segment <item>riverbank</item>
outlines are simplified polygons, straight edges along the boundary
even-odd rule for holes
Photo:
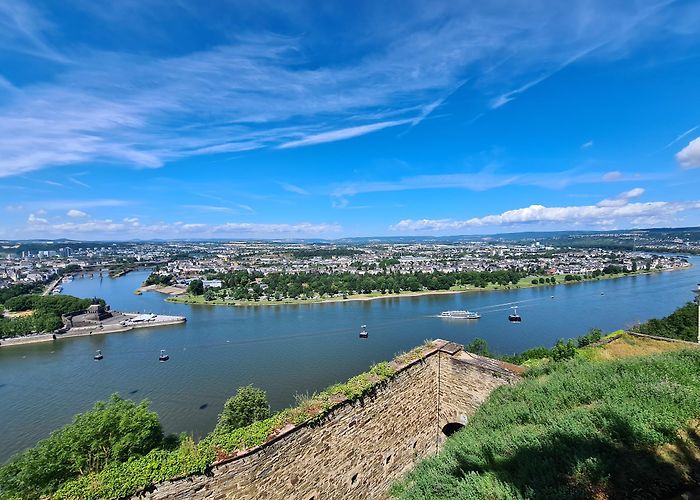
[[[5,339],[0,340],[0,348],[21,345],[57,341],[70,338],[115,333],[125,333],[136,329],[156,327],[176,325],[186,322],[186,318],[182,316],[154,315],[145,320],[146,315],[135,313],[120,313],[129,319],[115,324],[103,324],[73,328],[65,333],[43,333]]]
[[[299,299],[265,300],[236,300],[216,299],[207,301],[203,295],[195,296],[187,293],[183,290],[175,296],[171,296],[165,299],[167,302],[196,305],[232,306],[243,307],[333,303],[355,301],[367,301],[381,299],[453,294],[486,291],[501,291],[543,287],[555,287],[559,285],[569,285],[587,282],[605,281],[614,279],[688,269],[693,266],[689,265],[681,268],[663,269],[646,271],[646,270],[608,275],[592,278],[585,278],[579,281],[567,281],[563,275],[549,276],[545,278],[555,278],[555,283],[532,283],[532,279],[538,279],[542,276],[529,276],[521,279],[516,285],[501,285],[490,283],[485,287],[477,287],[470,285],[454,286],[447,290],[432,290],[406,291],[398,293],[387,293],[375,292],[367,294],[357,294],[331,297]],[[138,290],[149,288],[154,291],[165,293],[164,289],[173,287],[159,287],[155,284],[148,287],[143,287]]]

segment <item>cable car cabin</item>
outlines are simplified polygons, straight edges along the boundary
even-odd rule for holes
[[[360,338],[368,338],[368,334],[367,330],[366,325],[361,325],[361,327],[359,335]]]
[[[513,306],[515,307],[512,307],[513,311],[508,317],[509,321],[512,322],[521,322],[522,320],[521,316],[517,313],[517,306]]]

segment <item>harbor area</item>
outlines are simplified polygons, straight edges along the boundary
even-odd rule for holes
[[[68,314],[62,316],[63,328],[51,333],[42,333],[0,340],[0,347],[33,343],[57,341],[63,339],[75,337],[115,333],[122,333],[141,328],[149,328],[182,324],[186,322],[186,317],[146,313],[133,313],[112,311],[109,307],[98,304],[93,304],[86,310]]]

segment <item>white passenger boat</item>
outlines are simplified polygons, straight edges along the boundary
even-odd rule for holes
[[[481,317],[478,313],[465,310],[453,310],[449,311],[444,311],[439,315],[443,318],[468,319],[478,319]]]

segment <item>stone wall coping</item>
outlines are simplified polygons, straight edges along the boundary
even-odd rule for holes
[[[318,422],[308,420],[297,425],[291,424],[287,424],[278,430],[272,433],[263,444],[242,450],[235,451],[232,455],[213,462],[209,466],[209,470],[219,467],[244,458],[256,453],[270,446],[290,434],[308,426],[317,424]],[[458,346],[461,350],[463,346],[441,339],[435,339],[430,347],[424,346],[423,350],[420,356],[405,363],[400,364],[393,361],[390,362],[396,370],[392,376],[385,380],[385,382],[391,380],[414,365],[439,352],[446,346],[451,344]],[[333,414],[347,406],[355,404],[358,400],[350,400],[346,399],[339,402],[327,410],[322,419],[332,418]],[[374,385],[368,395],[372,394],[378,390],[381,384]],[[183,476],[167,481],[170,482],[180,480],[189,476]]]

